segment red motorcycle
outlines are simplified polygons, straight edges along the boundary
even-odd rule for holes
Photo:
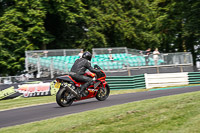
[[[87,96],[82,97],[80,93],[80,86],[85,83],[75,82],[77,81],[73,80],[71,76],[67,75],[59,77],[56,78],[55,88],[59,88],[59,90],[56,95],[56,100],[58,105],[62,107],[66,107],[71,105],[74,101],[77,101],[86,99],[96,97],[97,100],[102,101],[107,99],[110,93],[110,89],[109,86],[105,80],[106,79],[106,75],[102,69],[97,65],[95,65],[94,67],[95,69],[99,69],[102,71],[98,74],[96,74],[89,72],[87,72],[83,75],[93,78],[93,83],[95,84],[90,85],[85,91],[85,93]]]

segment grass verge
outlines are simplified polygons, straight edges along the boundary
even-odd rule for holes
[[[56,102],[56,97],[54,96],[39,96],[41,97],[36,97],[22,98],[24,97],[15,99],[4,100],[0,101],[0,111],[3,110],[7,109],[11,109],[15,108],[28,106],[35,105],[43,104],[47,103]],[[130,89],[128,90],[111,90],[110,94],[113,95],[120,94],[129,93],[133,92],[146,91],[145,89]]]
[[[128,133],[162,133],[200,133],[200,127],[199,125],[200,121],[200,92],[193,92],[190,93],[175,95],[146,100],[119,105],[103,108],[97,109],[76,114],[69,115],[41,121],[5,128],[0,129],[0,132],[7,133],[19,133],[23,132],[32,133],[53,133],[57,132],[62,133],[92,133]]]

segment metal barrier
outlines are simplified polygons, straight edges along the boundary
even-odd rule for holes
[[[145,81],[144,74],[140,75],[132,76],[110,76],[106,78],[106,80],[108,83],[111,89],[145,89]]]
[[[133,49],[127,48],[127,52],[128,54],[137,55],[141,55],[141,52],[140,54],[141,50]]]
[[[182,73],[170,73],[154,74],[145,74],[146,89],[149,89],[159,87],[177,86],[183,85],[187,85],[189,84],[188,79],[188,73],[186,72]]]
[[[144,54],[146,52],[140,50],[127,48],[125,47],[119,47],[115,48],[93,48],[93,54],[95,58],[98,57],[105,59],[109,59],[109,55],[110,56],[114,57],[112,61],[115,62],[121,62],[127,66],[131,67],[144,66],[152,66],[159,65],[157,66],[164,65],[180,65],[178,64],[185,65],[189,65],[193,64],[192,54],[190,52],[186,52],[168,53],[160,53],[158,56],[158,61],[154,60],[153,56],[155,56],[152,53],[148,56]]]
[[[193,84],[200,84],[200,72],[191,72],[187,73],[173,73],[153,74],[144,74],[132,76],[107,76],[106,80],[110,87],[110,89],[146,89],[159,88],[171,86],[175,86]],[[48,95],[55,95],[59,89],[54,87],[54,81],[50,82],[52,83],[46,83],[24,84],[20,85],[18,89],[14,89],[14,86],[8,87],[0,91],[0,100],[12,95],[16,93],[17,92],[24,93],[24,96]]]
[[[65,60],[60,60],[60,57],[67,57],[74,56],[78,56],[78,54],[83,50],[81,49],[60,49],[56,50],[41,50],[27,51],[25,52],[26,56],[25,64],[26,70],[30,72],[29,68],[33,69],[31,70],[33,71],[37,71],[39,78],[42,71],[47,71],[50,73],[51,77],[52,79],[53,77],[53,76],[56,72],[59,73],[68,73],[69,69],[67,67],[68,63],[70,65],[72,65],[72,63],[64,61]],[[58,68],[59,66],[59,70]]]
[[[25,75],[21,75],[23,76],[12,76],[4,77],[0,77],[0,84],[10,84],[22,82],[30,80],[28,79],[30,78]]]
[[[111,72],[128,70],[132,68],[148,67],[153,66],[160,67],[168,65],[174,66],[175,65],[189,65],[189,66],[193,65],[192,56],[190,52],[172,53],[168,53],[162,54],[162,52],[159,56],[159,60],[157,62],[157,66],[155,63],[153,59],[153,55],[151,54],[148,58],[148,64],[146,61],[146,55],[143,55],[140,51],[140,50],[133,49],[129,49],[125,47],[120,47],[116,48],[95,48],[91,51],[93,51],[92,65],[97,64],[105,71],[107,71]],[[46,50],[30,51],[26,51],[26,70],[30,72],[29,69],[30,67],[33,71],[37,71],[39,78],[41,73],[45,71],[53,78],[55,74],[68,74],[73,64],[78,57],[79,59],[78,53],[82,50],[80,49],[65,49],[61,50]],[[110,55],[112,55],[113,59],[110,59]]]
[[[82,49],[59,49],[55,50],[39,50],[29,51],[25,51],[26,61],[25,59],[26,68],[27,72],[29,69],[29,65],[30,67],[32,62],[29,61],[29,58],[31,58],[37,62],[37,66],[40,67],[39,61],[41,57],[48,57],[55,56],[53,57],[58,56],[73,56],[77,55],[78,57],[78,55]],[[54,58],[53,59],[54,61]]]
[[[192,54],[189,52],[179,52],[175,53],[166,53],[160,54],[160,58],[164,60],[166,65],[174,64],[178,65],[179,64],[193,64]]]
[[[200,84],[200,72],[188,72],[190,73],[185,72],[183,73],[172,73],[154,74],[145,74],[133,76],[108,76],[106,79],[111,89],[148,89],[155,88],[172,86],[176,86],[192,84]]]
[[[174,86],[179,85],[188,85],[188,83],[192,84],[200,84],[200,73],[190,73],[190,74],[186,73],[165,73],[163,74],[145,74],[133,76],[108,76],[106,80],[110,86],[111,89],[141,89],[139,88],[148,89],[158,87]],[[188,77],[187,74],[189,75],[189,78]],[[189,79],[189,83],[188,80],[188,79]]]
[[[200,84],[200,72],[189,72],[188,75],[189,84]]]
[[[128,51],[127,47],[115,47],[113,48],[94,48],[93,47],[92,52],[94,56],[100,54],[115,54],[124,53],[128,53]]]

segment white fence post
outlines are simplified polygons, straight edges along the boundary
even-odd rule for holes
[[[28,59],[28,55],[26,50],[25,53],[25,68],[27,72],[29,71],[28,66],[29,66],[28,62],[29,64]]]
[[[148,81],[148,77],[146,72],[144,75],[145,81],[145,85],[147,90],[149,88]]]
[[[38,78],[40,78],[40,70],[41,72],[40,63],[40,57],[38,55],[37,60],[37,68],[38,74]]]

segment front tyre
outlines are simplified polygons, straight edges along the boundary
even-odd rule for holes
[[[110,88],[108,84],[106,84],[105,88],[100,88],[97,93],[96,98],[97,100],[102,101],[106,100],[108,97],[110,93]]]
[[[58,105],[62,107],[66,107],[70,106],[73,102],[73,99],[69,98],[70,96],[70,92],[63,88],[59,90],[56,95],[56,101]]]

